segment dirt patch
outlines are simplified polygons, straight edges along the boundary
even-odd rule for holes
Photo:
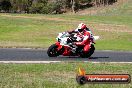
[[[68,21],[60,18],[51,18],[42,16],[36,17],[23,16],[18,16],[6,15],[0,15],[6,17],[19,18],[26,18],[37,19],[41,20],[41,19],[53,21]]]
[[[131,28],[125,25],[121,25],[111,24],[105,24],[101,23],[91,22],[88,24],[88,28],[89,26],[91,30],[92,28],[94,31],[94,29],[102,31],[115,32],[123,32],[132,33],[132,32]],[[0,15],[5,17],[20,18],[29,18],[34,19],[41,20],[45,19],[43,20],[56,21],[61,21],[66,22],[71,24],[71,23],[76,25],[82,22],[82,21],[81,21],[77,20],[79,21],[73,20],[68,20],[60,18],[52,18],[44,16],[35,17],[23,16],[19,16],[5,15]],[[83,21],[84,23],[87,23],[87,21]]]
[[[124,25],[120,25],[106,24],[89,24],[89,27],[94,30],[94,29],[102,31],[113,32],[120,33],[118,32],[123,32],[132,33],[132,31],[130,27]]]

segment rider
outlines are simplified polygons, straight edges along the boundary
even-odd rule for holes
[[[87,24],[81,23],[80,23],[77,28],[78,29],[76,29],[72,31],[67,32],[70,34],[73,33],[79,33],[80,35],[84,35],[83,31],[84,32],[89,32],[90,34],[90,39],[93,44],[94,42],[95,44],[93,35],[91,31],[86,25]]]
[[[80,46],[84,45],[84,50],[83,48],[84,53],[87,53],[88,52],[90,48],[90,43],[92,42],[93,44],[94,42],[95,44],[93,35],[90,29],[88,28],[87,28],[86,24],[82,23],[80,24],[79,24],[78,28],[75,30],[68,32],[71,33],[78,33],[83,36],[82,39],[82,41],[78,41],[73,43],[73,45],[76,44],[74,45]]]

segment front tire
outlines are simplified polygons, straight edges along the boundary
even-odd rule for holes
[[[57,47],[56,44],[51,45],[48,49],[47,52],[47,53],[49,57],[57,57],[58,55]]]

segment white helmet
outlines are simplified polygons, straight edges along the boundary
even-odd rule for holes
[[[86,28],[86,24],[82,23],[81,22],[78,26],[78,31],[82,31]]]

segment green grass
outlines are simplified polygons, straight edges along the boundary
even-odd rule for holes
[[[0,14],[0,47],[32,47],[47,48],[52,44],[56,42],[56,39],[55,39],[59,32],[61,32],[75,29],[79,23],[83,22],[87,24],[89,28],[93,31],[94,34],[100,36],[100,39],[95,42],[97,43],[95,46],[97,50],[132,50],[132,16],[131,18],[132,12],[132,0],[128,0],[124,3],[120,4],[116,6],[114,5],[107,8],[101,9],[105,11],[100,13],[100,12],[94,15],[76,15],[78,14],[72,15],[61,14],[59,15],[53,15],[33,14]]]
[[[132,69],[131,71],[132,65],[130,64],[112,64],[104,63],[100,64],[86,63],[68,63],[64,62],[66,63],[46,64],[0,64],[0,70],[1,68],[0,75],[0,87],[3,88],[63,88],[102,88],[131,88],[132,86],[131,82],[130,84],[88,84],[81,86],[78,84],[77,84],[75,79],[77,72],[78,67],[80,66],[84,68],[88,74],[100,74],[104,73],[104,74],[108,73],[122,74],[128,74],[132,75]]]
[[[0,14],[0,46],[3,47],[37,47],[46,48],[50,46],[52,44],[56,42],[56,39],[55,39],[59,32],[61,32],[74,29],[77,27],[78,23],[83,22],[87,24],[92,30],[95,35],[99,35],[101,37],[100,40],[97,40],[97,44],[96,49],[100,49],[102,50],[106,49],[117,50],[132,50],[132,40],[131,42],[132,32],[131,28],[132,22],[132,18],[129,16],[125,17],[121,16],[88,16],[68,15],[49,15],[21,14]],[[102,47],[103,44],[103,49]]]
[[[56,29],[60,29],[61,26],[63,27],[65,25],[58,26],[56,26],[59,22],[50,21],[46,20],[37,20],[31,19],[15,18],[11,18],[1,17],[0,20],[1,18],[0,24],[1,28],[0,26],[0,38],[2,42],[10,42],[10,43],[14,42],[17,44],[13,46],[18,46],[17,42],[18,43],[20,42],[23,46],[24,47],[29,47],[24,45],[26,44],[23,43],[29,43],[31,42],[32,43],[31,46],[33,45],[33,47],[37,47],[45,45],[48,43],[56,37],[57,33],[55,30]],[[30,48],[30,43],[29,45]],[[56,24],[54,24],[55,22]],[[53,26],[50,26],[51,25]],[[52,42],[53,44],[53,41]]]
[[[0,47],[35,47],[48,48],[51,44],[55,43],[57,34],[64,31],[75,29],[80,22],[83,22],[87,24],[92,30],[95,35],[99,35],[100,39],[95,42],[97,43],[95,46],[97,50],[128,50],[132,51],[132,23],[131,0],[127,0],[130,2],[125,3],[121,6],[116,7],[118,8],[113,8],[107,9],[102,13],[96,13],[98,14],[92,16],[86,15],[53,15],[31,14],[0,14]],[[72,63],[62,62],[64,63],[48,64],[0,64],[0,88],[132,88],[132,83],[128,84],[88,84],[81,86],[77,84],[75,79],[77,72],[78,67],[80,66],[84,68],[88,74],[100,74],[104,73],[105,74],[109,73],[122,74],[128,74],[132,75],[132,65],[130,64],[115,64],[103,63],[99,64],[87,63],[82,63],[78,62],[76,63]]]

